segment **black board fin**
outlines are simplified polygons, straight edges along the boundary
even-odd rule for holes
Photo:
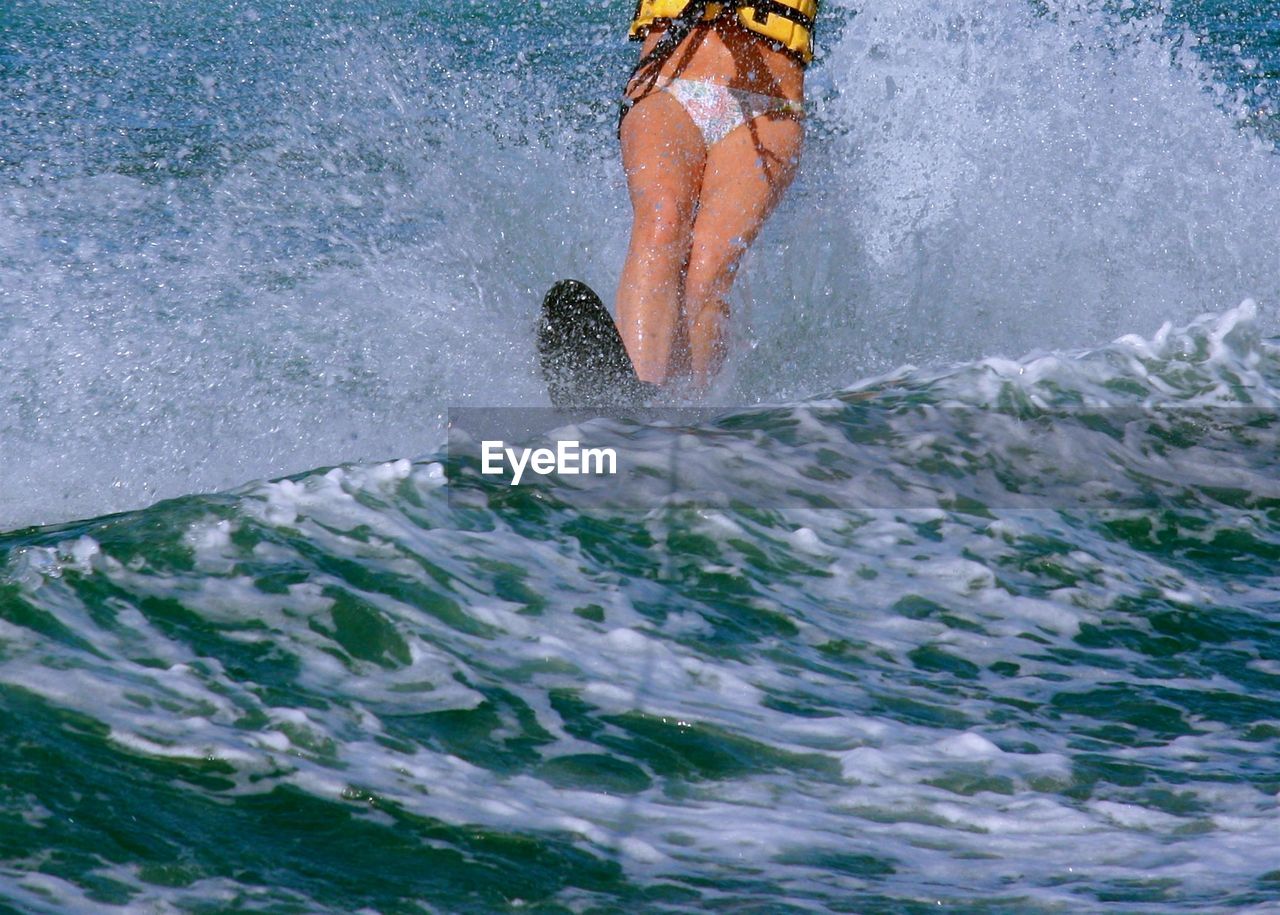
[[[600,298],[584,283],[574,280],[563,280],[553,285],[544,298],[537,334],[537,347],[541,369],[553,405],[558,409],[625,407],[641,406],[652,400],[658,391],[657,386],[639,380],[614,322]]]

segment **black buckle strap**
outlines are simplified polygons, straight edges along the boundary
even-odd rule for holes
[[[767,23],[769,15],[777,15],[812,31],[814,24],[813,18],[805,15],[797,9],[774,0],[741,0],[739,5],[753,7],[753,18],[755,22],[762,24]]]

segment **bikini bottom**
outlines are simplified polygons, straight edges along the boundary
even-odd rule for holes
[[[733,88],[707,80],[674,78],[660,81],[655,88],[673,96],[681,105],[700,132],[707,148],[720,141],[737,127],[763,115],[780,114],[797,119],[803,118],[803,104],[782,97]],[[624,102],[625,109],[631,107]]]

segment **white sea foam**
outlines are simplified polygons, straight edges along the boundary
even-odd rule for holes
[[[590,847],[606,850],[636,874],[679,876],[732,862],[745,862],[796,894],[834,892],[844,878],[784,862],[817,849],[886,857],[898,870],[878,883],[917,893],[912,875],[926,872],[950,894],[976,892],[1005,880],[1032,887],[1040,905],[1071,898],[1048,886],[1058,880],[1125,880],[1137,873],[1180,881],[1208,892],[1229,886],[1258,867],[1271,820],[1254,789],[1189,782],[1184,790],[1210,812],[1211,831],[1195,828],[1204,815],[1175,813],[1105,796],[1077,804],[1054,792],[1073,782],[1073,754],[1066,732],[983,726],[985,700],[960,691],[953,707],[974,724],[937,727],[851,713],[807,720],[767,708],[766,697],[795,689],[814,691],[837,706],[865,690],[891,688],[885,675],[921,644],[943,647],[979,665],[1013,658],[1025,671],[998,689],[1025,701],[1045,696],[1039,674],[1069,669],[1072,691],[1116,679],[1113,671],[1040,659],[1019,638],[1028,623],[1058,646],[1067,646],[1083,618],[1098,622],[1116,597],[1142,586],[1133,568],[1104,559],[1106,543],[1085,541],[1059,557],[1082,573],[1106,577],[1110,599],[1044,616],[1066,603],[1007,595],[991,571],[997,558],[1043,530],[1036,514],[965,524],[939,511],[870,514],[859,525],[831,515],[804,514],[805,524],[846,569],[875,567],[879,574],[852,592],[823,579],[805,582],[805,594],[783,579],[771,584],[777,600],[803,621],[809,644],[852,637],[872,644],[860,683],[851,684],[824,673],[698,654],[636,615],[622,593],[607,601],[605,628],[568,612],[596,575],[582,561],[505,534],[453,541],[454,563],[493,549],[539,575],[537,591],[550,599],[535,627],[508,602],[476,600],[468,610],[492,629],[483,639],[444,630],[417,609],[387,595],[364,594],[412,645],[411,662],[373,676],[371,667],[346,665],[319,648],[326,640],[295,623],[328,612],[323,575],[284,594],[260,594],[246,576],[209,574],[184,579],[129,569],[76,540],[51,553],[96,558],[74,574],[107,574],[131,594],[180,595],[184,605],[221,624],[262,622],[301,663],[298,685],[338,700],[328,709],[264,707],[212,661],[176,662],[167,671],[132,668],[117,655],[108,667],[44,676],[33,662],[7,657],[3,678],[111,724],[114,742],[129,753],[222,759],[256,778],[235,790],[247,793],[282,781],[324,799],[339,800],[354,782],[423,816],[502,829],[566,831]],[[481,697],[451,680],[445,672],[519,671],[533,661],[544,666],[507,683],[529,701],[553,742],[539,751],[544,760],[594,749],[572,736],[541,695],[550,688],[570,688],[600,714],[649,713],[676,730],[711,723],[780,751],[828,759],[837,766],[837,783],[816,772],[752,773],[702,782],[688,801],[674,805],[656,786],[625,799],[590,790],[567,790],[526,775],[506,776],[444,752],[400,752],[380,743],[388,716],[412,709],[475,708]],[[362,508],[390,479],[371,472],[360,486],[345,474],[247,492],[242,501],[245,517],[274,526],[262,504],[284,497],[301,510],[292,519],[333,553],[414,577],[404,543],[437,544],[425,530],[407,539],[408,521],[393,508]],[[1144,764],[1191,772],[1227,744],[1207,733],[1133,751]],[[904,591],[922,591],[978,628],[956,631],[937,619],[901,617],[890,609]],[[240,548],[212,522],[196,521],[186,539],[209,560],[234,561]],[[181,650],[133,612],[117,616],[144,655],[178,657]],[[272,725],[244,734],[234,728],[242,708],[262,708]],[[95,631],[65,598],[47,605],[83,632]],[[374,528],[399,535],[373,550],[350,533]],[[121,635],[99,626],[94,642],[114,652]],[[1222,688],[1214,680],[1174,680],[1170,689]],[[1180,580],[1175,571],[1149,559],[1145,575]],[[123,693],[129,691],[167,700],[140,708]],[[466,661],[440,654],[439,645],[466,646]],[[943,541],[922,538],[917,525],[940,525]],[[901,694],[925,702],[935,699],[923,685]],[[760,543],[752,524],[738,522],[736,534]],[[42,580],[44,594],[66,588],[65,579]],[[431,685],[425,692],[398,692],[408,682]],[[1030,739],[1037,751],[1001,749]],[[986,856],[980,872],[965,862],[972,855]],[[889,651],[893,664],[875,661],[874,651]],[[175,698],[191,711],[175,715]],[[722,529],[708,515],[706,532]],[[1212,855],[1214,870],[1196,864]]]

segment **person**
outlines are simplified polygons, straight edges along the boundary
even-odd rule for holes
[[[618,328],[639,380],[664,386],[683,381],[704,391],[725,362],[729,295],[740,260],[796,175],[803,139],[804,71],[812,56],[812,32],[817,0],[640,0],[629,36],[643,42],[639,61],[625,87],[619,126],[623,165],[634,215],[628,250],[615,301]]]

